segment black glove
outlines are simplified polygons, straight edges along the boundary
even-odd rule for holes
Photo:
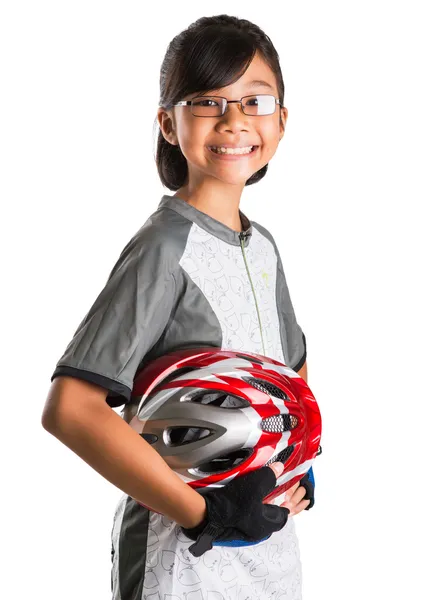
[[[306,489],[306,493],[303,499],[311,500],[309,504],[304,510],[310,510],[314,505],[314,489],[315,487],[313,483],[310,478],[309,473],[306,473],[300,481],[300,486],[302,486]]]
[[[263,499],[275,488],[277,478],[271,467],[263,467],[230,481],[224,488],[197,490],[204,497],[206,504],[206,518],[196,527],[189,529],[181,527],[185,535],[196,542],[189,547],[189,552],[197,558],[213,547],[212,541],[240,540],[257,542],[270,537],[273,532],[281,530],[286,524],[290,511],[286,508],[262,503]]]

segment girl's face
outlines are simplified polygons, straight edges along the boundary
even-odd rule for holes
[[[244,186],[248,179],[271,160],[284,134],[287,117],[287,109],[278,105],[272,115],[252,116],[244,114],[239,103],[227,104],[227,110],[223,116],[211,117],[199,117],[192,115],[190,106],[177,106],[167,110],[158,108],[158,120],[162,133],[168,142],[179,146],[188,163],[189,183],[200,184],[205,178],[215,178],[225,183]],[[257,53],[246,71],[238,81],[224,88],[207,91],[207,95],[223,96],[229,100],[239,100],[244,96],[255,94],[271,94],[278,98],[278,91],[274,74],[270,68]],[[254,152],[234,159],[221,158],[209,148],[223,145],[236,147],[259,146]],[[199,94],[194,92],[181,100],[190,100]],[[263,85],[259,81],[264,81],[267,85]]]

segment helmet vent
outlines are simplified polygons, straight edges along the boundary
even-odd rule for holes
[[[249,357],[241,354],[236,354],[237,357],[240,358],[244,359],[251,363],[256,363],[262,365],[263,365],[263,362],[260,360],[252,356]]]
[[[140,433],[141,437],[150,444],[157,442],[158,438],[159,437],[155,434],[147,433]]]
[[[297,427],[298,423],[298,419],[296,416],[288,414],[282,414],[271,416],[266,418],[261,421],[261,427],[263,431],[275,433],[280,433],[285,431],[289,431]]]
[[[202,390],[191,398],[191,402],[193,402],[210,405],[218,406],[222,408],[241,408],[250,406],[250,403],[245,399],[225,393],[221,391],[213,392],[209,392]]]
[[[229,453],[225,456],[221,456],[201,464],[195,470],[197,474],[205,476],[222,473],[232,470],[250,457],[254,452],[253,448],[244,449],[244,448]]]
[[[278,462],[282,462],[284,465],[290,457],[294,450],[295,446],[295,444],[284,449],[279,453],[268,461],[265,466],[269,466],[271,463]]]
[[[270,395],[278,398],[283,400],[287,400],[288,398],[284,391],[277,386],[265,380],[251,377],[243,377],[242,379],[257,389]]]
[[[182,446],[199,440],[208,436],[212,433],[209,429],[192,427],[179,426],[177,427],[169,427],[164,430],[164,439],[165,445],[171,447]]]

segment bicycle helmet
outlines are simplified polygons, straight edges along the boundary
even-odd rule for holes
[[[207,347],[179,350],[160,357],[148,363],[135,377],[130,406],[129,425],[136,431],[163,457],[166,463],[192,488],[222,487],[234,478],[277,461],[284,463],[285,467],[274,489],[262,502],[280,505],[284,500],[286,491],[298,482],[310,468],[319,450],[321,434],[321,416],[316,400],[303,378],[282,363],[262,355]]]

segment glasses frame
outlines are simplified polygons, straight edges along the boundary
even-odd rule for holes
[[[196,96],[192,99],[187,101],[179,101],[171,106],[190,106],[190,110],[193,116],[200,118],[218,118],[224,116],[227,110],[228,104],[233,103],[240,103],[242,111],[246,116],[257,117],[269,116],[275,113],[275,107],[273,112],[261,115],[249,115],[244,111],[243,102],[244,99],[247,98],[259,96],[268,96],[273,97],[275,101],[275,105],[284,106],[280,101],[278,97],[277,99],[273,94],[251,94],[243,97],[239,100],[228,100],[224,97],[215,95],[200,95]],[[221,115],[194,115],[192,105],[194,103],[192,102],[198,98],[218,98],[223,100],[223,111]]]

